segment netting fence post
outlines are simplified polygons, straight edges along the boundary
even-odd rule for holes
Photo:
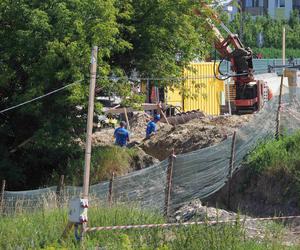
[[[167,218],[169,216],[170,204],[171,198],[172,184],[173,174],[174,160],[176,156],[175,155],[175,150],[173,149],[172,153],[169,157],[169,162],[167,171],[167,175],[165,195],[165,205],[164,214]]]
[[[232,139],[231,150],[231,154],[229,164],[228,184],[227,202],[227,207],[230,208],[231,191],[232,187],[232,175],[234,167],[235,150],[236,138],[236,131],[234,131]]]
[[[276,118],[276,129],[275,136],[276,140],[279,140],[280,132],[280,115],[282,100],[282,96],[283,84],[284,70],[283,73],[281,77],[280,90],[278,104],[278,106]]]
[[[0,199],[1,199],[0,202],[0,215],[4,210],[4,203],[5,205],[4,200],[4,195],[6,184],[6,180],[2,180],[1,196]]]
[[[60,178],[59,184],[58,184],[56,193],[58,205],[58,207],[63,207],[64,195],[64,175],[61,175]]]
[[[115,175],[115,173],[113,172],[109,183],[108,198],[108,202],[110,207],[112,206],[113,192],[113,183]]]

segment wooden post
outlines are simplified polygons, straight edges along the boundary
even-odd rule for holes
[[[127,125],[127,129],[130,130],[130,126],[128,117],[127,112],[126,106],[125,108],[124,106],[124,112]]]
[[[115,174],[113,171],[109,184],[109,188],[108,199],[109,205],[111,208],[112,203],[113,193],[113,183],[115,175]]]
[[[285,61],[286,56],[285,51],[286,47],[285,49],[286,46],[285,45],[285,36],[286,36],[285,32],[286,34],[285,30],[285,26],[283,26],[282,39],[282,63],[284,66],[286,62]]]
[[[97,65],[97,61],[98,47],[94,46],[92,50],[91,58],[90,75],[89,97],[88,108],[87,129],[86,133],[85,154],[84,176],[83,177],[83,198],[88,199],[89,193],[90,166],[91,160],[92,137],[94,107],[95,87],[96,83]],[[74,227],[74,223],[70,222],[68,222],[67,226],[66,226],[64,231],[62,237],[65,238],[70,230]],[[83,238],[84,233],[86,226],[87,228],[87,223],[83,223],[82,226],[82,232],[83,232],[81,236]]]
[[[278,106],[276,118],[276,129],[275,136],[276,140],[279,140],[280,132],[280,114],[282,99],[283,82],[284,74],[282,74],[280,86],[280,91],[279,95]]]
[[[231,192],[232,186],[232,175],[234,167],[235,155],[235,151],[236,135],[236,131],[234,131],[232,139],[231,152],[231,154],[229,164],[228,184],[228,188],[227,205],[229,209],[230,207]]]
[[[169,215],[169,207],[171,199],[172,183],[173,176],[173,172],[174,160],[176,156],[175,157],[175,152],[173,148],[173,151],[171,155],[169,157],[169,163],[167,171],[167,183],[165,195],[165,210],[164,212],[166,217],[170,216]]]
[[[167,123],[169,126],[170,124],[167,118],[160,105],[161,104],[157,104],[157,108],[159,112],[163,117]]]
[[[1,196],[0,201],[0,215],[4,210],[4,195],[6,184],[6,180],[2,180]]]
[[[89,188],[90,169],[91,155],[92,134],[93,124],[94,105],[95,87],[96,80],[97,64],[97,59],[98,47],[94,45],[92,52],[91,60],[90,77],[89,98],[88,111],[87,130],[86,134],[85,155],[85,166],[84,170],[83,187],[83,198],[88,198]]]
[[[94,111],[94,107],[95,87],[96,83],[97,65],[97,61],[98,47],[94,46],[92,50],[91,62],[90,75],[89,98],[88,109],[87,132],[86,133],[85,156],[85,166],[84,170],[83,187],[83,198],[88,199],[89,194],[89,190],[90,168],[91,159],[92,139],[93,119]],[[84,232],[86,227],[87,227],[87,223],[83,223],[82,225],[83,229],[82,231]],[[83,234],[82,232],[82,236],[83,238]]]

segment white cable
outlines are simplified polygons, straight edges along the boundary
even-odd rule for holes
[[[79,80],[67,85],[53,91],[49,92],[45,94],[32,99],[16,105],[5,109],[0,111],[0,114],[19,107],[24,105],[35,101],[41,99],[45,97],[53,94],[62,90],[71,86],[79,83],[83,81],[83,79]]]

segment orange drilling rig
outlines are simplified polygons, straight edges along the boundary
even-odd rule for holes
[[[215,77],[222,80],[232,77],[236,91],[236,96],[234,101],[237,113],[252,112],[258,111],[263,107],[264,101],[272,96],[268,87],[263,81],[254,79],[254,72],[252,59],[253,57],[253,53],[251,49],[243,45],[237,34],[233,34],[218,17],[209,6],[202,4],[202,9],[210,10],[211,14],[211,18],[206,19],[208,25],[213,31],[215,35],[214,44],[216,51],[218,51],[221,57],[221,61],[218,67],[218,73],[215,68]],[[220,71],[220,66],[223,60],[230,60],[232,75],[225,74]],[[212,21],[213,20],[221,26],[227,34],[226,38],[223,37],[221,33]],[[198,9],[194,9],[194,14],[198,16],[202,16],[202,12]]]

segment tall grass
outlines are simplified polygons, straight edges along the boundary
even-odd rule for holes
[[[111,178],[112,172],[115,172],[116,175],[123,175],[129,172],[131,168],[132,159],[136,152],[136,150],[123,147],[113,146],[107,147],[97,147],[94,151],[92,160],[93,162],[91,171],[92,173],[92,182],[96,183],[103,180],[107,180]]]
[[[2,217],[0,220],[0,249],[81,249],[96,249],[96,247],[104,249],[154,249],[161,250],[176,249],[180,250],[185,249],[251,249],[255,250],[260,249],[292,249],[294,248],[284,247],[279,241],[272,239],[248,239],[245,235],[244,228],[239,224],[210,226],[206,225],[163,229],[135,229],[124,231],[108,231],[88,233],[85,237],[82,245],[76,241],[72,231],[67,238],[62,240],[61,236],[67,221],[67,215],[65,210],[53,210],[29,214],[21,214],[11,217]],[[141,210],[133,207],[123,206],[119,206],[111,208],[104,207],[90,209],[89,214],[90,220],[89,225],[94,226],[124,225],[133,224],[164,223],[165,219],[160,215],[154,212]]]
[[[256,148],[248,157],[247,162],[252,169],[258,173],[262,173],[263,171],[270,170],[283,169],[287,172],[293,174],[300,174],[300,130],[294,134],[287,136],[283,136],[278,140],[273,139],[260,144]]]
[[[91,168],[90,179],[90,183],[93,184],[99,183],[101,181],[110,180],[113,171],[117,175],[123,175],[129,172],[134,168],[133,163],[133,158],[137,155],[137,151],[133,148],[129,148],[114,146],[95,146],[92,151]],[[83,168],[84,164],[84,159],[83,156],[80,160],[72,161],[70,162],[64,171],[68,184],[77,185],[82,185]],[[58,173],[54,173],[51,177],[52,182],[49,183],[56,185],[60,177]],[[81,154],[84,156],[84,153]]]

